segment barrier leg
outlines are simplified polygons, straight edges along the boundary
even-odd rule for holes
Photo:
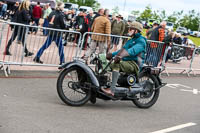
[[[8,77],[8,74],[6,70],[6,67],[3,63],[1,67],[2,68],[6,77]]]

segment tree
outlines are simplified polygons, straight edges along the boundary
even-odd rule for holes
[[[196,13],[195,10],[192,10],[187,13],[189,14],[184,15],[182,19],[180,19],[180,22],[179,20],[181,26],[186,27],[188,29],[190,29],[196,31],[198,30],[200,21],[199,20],[199,13]]]
[[[99,8],[100,10],[101,4],[97,2],[94,6],[93,9],[94,11],[98,11]]]
[[[132,13],[130,14],[133,14],[137,19],[139,17],[140,13],[140,11],[134,10],[130,12]]]
[[[152,10],[149,4],[148,6],[146,6],[145,10],[141,13],[140,18],[146,20],[151,19],[153,15],[152,12]]]
[[[159,15],[160,19],[160,21],[162,21],[166,19],[167,18],[166,11],[164,10],[162,10]]]
[[[119,7],[117,6],[112,9],[113,14],[119,14]]]
[[[158,13],[159,13],[159,10],[155,11],[154,11],[152,15],[152,18],[156,20],[160,20],[160,17]]]
[[[168,16],[167,19],[167,21],[172,22],[175,24],[177,21],[176,12],[173,12],[173,14]]]

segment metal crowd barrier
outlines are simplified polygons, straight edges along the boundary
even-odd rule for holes
[[[62,50],[64,54],[64,62],[68,62],[75,58],[79,58],[83,56],[88,54],[88,48],[92,49],[91,44],[93,44],[93,51],[90,51],[91,53],[96,50],[100,52],[106,52],[107,44],[110,44],[112,53],[114,50],[122,48],[126,41],[131,38],[124,36],[111,35],[87,32],[82,36],[80,32],[73,31],[67,30],[61,30],[20,24],[3,21],[0,21],[0,69],[3,69],[6,76],[10,73],[10,65],[31,66],[59,67],[62,58],[59,59],[60,56],[63,57]],[[199,56],[194,53],[200,53],[200,48],[196,49],[191,47],[174,44],[170,47],[167,46],[162,42],[148,40],[146,52],[145,64],[160,68],[164,71],[165,70],[169,77],[169,70],[181,70],[181,73],[185,72],[189,75],[191,72],[200,71],[199,66],[200,60]],[[44,63],[42,64],[32,61],[42,46],[46,49],[40,58]],[[54,36],[56,41],[58,38],[58,44],[59,43],[62,44],[62,48],[57,46],[54,44],[43,46],[44,43],[53,40],[52,38],[48,38],[49,35]],[[6,50],[8,47],[9,41],[13,41],[9,48],[9,52],[13,55],[6,55]],[[33,53],[32,57],[25,54],[27,47],[28,51]],[[45,36],[41,36],[40,30],[44,31],[48,34]],[[35,35],[31,32],[37,31],[38,29],[39,33]],[[59,35],[62,39],[59,39]],[[104,45],[106,47],[100,47]],[[59,54],[59,48],[61,49]]]
[[[154,67],[157,67],[162,68],[163,71],[164,67],[166,56],[166,52],[165,52],[167,48],[165,44],[163,42],[148,40],[147,43],[146,56],[145,60],[145,64],[150,65]]]
[[[77,54],[77,58],[83,57],[85,54],[86,56],[91,55],[87,53],[93,53],[97,50],[98,52],[100,48],[98,48],[96,47],[102,45],[102,43],[107,46],[107,44],[110,44],[111,46],[110,52],[112,52],[115,50],[115,46],[117,43],[117,50],[118,50],[123,47],[123,46],[130,37],[125,36],[121,36],[105,34],[95,33],[91,32],[87,32],[83,34],[83,38],[81,43],[80,48]],[[154,41],[148,40],[146,52],[145,64],[148,65],[155,67],[158,67],[164,69],[164,67],[166,56],[166,52],[165,52],[167,48],[165,46],[163,42]],[[95,47],[94,47],[95,49],[90,52],[88,52],[88,48],[91,48],[92,43],[96,43]]]
[[[110,52],[112,52],[116,46],[117,50],[118,49],[124,46],[122,45],[131,37],[121,36],[107,34],[103,34],[90,32],[87,32],[83,34],[83,36],[79,50],[77,52],[77,57],[83,57],[81,56],[90,54],[88,52],[89,48],[92,49],[91,53],[95,52],[97,50],[98,53],[104,52],[105,53],[107,49],[108,44],[110,44]],[[92,46],[93,43],[93,48]]]
[[[0,24],[0,64],[4,71],[6,76],[8,76],[9,71],[5,71],[10,69],[8,68],[10,67],[5,67],[5,65],[9,66],[10,65],[33,66],[40,66],[57,67],[62,63],[71,61],[75,55],[78,47],[76,47],[80,45],[82,34],[79,32],[67,30],[61,30],[49,28],[45,28],[36,26],[25,25],[11,22],[1,21]],[[36,54],[40,56],[41,54],[40,60],[42,60],[44,64],[38,63],[37,63],[33,61],[36,56]],[[41,31],[45,31],[47,35],[43,36],[41,33]],[[7,55],[6,50],[7,52],[8,48],[11,55]],[[35,35],[34,33],[35,31],[39,32]],[[53,43],[54,39],[56,41],[58,45],[54,42]],[[52,41],[51,45],[47,45],[48,42],[48,44]],[[29,56],[32,52],[33,56]],[[42,51],[44,53],[41,55]]]
[[[168,51],[166,57],[167,55],[167,61],[166,59],[167,63],[165,65],[165,70],[168,76],[169,76],[169,74],[168,70],[172,70],[170,71],[177,70],[175,71],[180,70],[180,73],[182,73],[186,72],[187,75],[190,76],[190,72],[192,72],[193,71],[192,64],[194,62],[194,58],[196,61],[195,52],[196,51],[195,47],[186,46],[177,44],[174,44],[168,48]]]
[[[194,75],[196,75],[195,71],[200,71],[200,46],[199,48],[195,48],[194,53],[193,51],[193,55],[191,61],[190,67],[188,71],[188,73],[193,72]]]

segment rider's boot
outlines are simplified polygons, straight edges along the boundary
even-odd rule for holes
[[[113,97],[116,90],[116,86],[119,76],[119,72],[117,71],[113,71],[112,74],[112,81],[110,89],[103,89],[102,87],[102,89],[105,93],[110,94],[111,94]]]
[[[112,77],[111,90],[112,93],[115,93],[116,89],[116,85],[119,77],[119,72],[117,71],[113,71],[112,73]]]

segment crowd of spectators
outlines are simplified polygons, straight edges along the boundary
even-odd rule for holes
[[[131,21],[127,21],[119,14],[113,14],[111,19],[109,16],[109,10],[101,8],[98,12],[94,12],[91,10],[86,12],[80,11],[79,13],[74,9],[68,10],[70,9],[59,8],[59,22],[57,14],[58,14],[57,9],[52,9],[50,3],[43,6],[38,1],[36,5],[32,6],[29,0],[24,0],[22,3],[16,2],[11,9],[10,14],[11,18],[11,22],[15,22],[24,24],[29,25],[37,26],[46,27],[57,29],[63,29],[68,30],[79,31],[82,35],[86,32],[91,32],[105,34],[109,34],[116,35],[106,40],[105,37],[103,40],[96,37],[94,35],[90,36],[85,36],[84,40],[85,40],[84,44],[81,48],[84,50],[89,49],[84,56],[84,58],[88,58],[91,54],[91,53],[95,51],[96,47],[99,45],[100,53],[104,52],[107,48],[113,47],[112,51],[116,51],[117,47],[120,42],[120,38],[117,36],[129,36],[128,31]],[[177,44],[187,44],[188,40],[186,36],[182,38],[179,33],[175,33],[170,31],[166,33],[165,25],[166,27],[166,22],[164,21],[160,23],[155,21],[150,29],[147,30],[146,38],[150,40],[165,42],[167,45],[171,45],[173,42]],[[63,46],[67,46],[67,42],[68,32],[64,36],[60,36],[59,40],[56,40],[52,34],[47,29],[43,29],[42,34],[44,36],[48,36],[47,40],[43,46],[38,52],[33,61],[40,63],[44,63],[39,59],[45,49],[51,44],[51,41],[48,41],[49,39],[54,41],[58,44],[60,59],[60,64],[64,63],[64,59]],[[25,31],[18,32],[20,29],[20,27],[15,27],[12,37],[8,43],[5,54],[7,55],[11,55],[9,48],[12,43],[17,36],[18,42],[23,44],[23,46],[26,46],[24,40]],[[7,2],[0,2],[0,17],[4,17],[7,10]],[[28,33],[34,33],[36,36],[39,30],[36,28],[30,28]],[[26,47],[25,48],[25,56],[32,56],[34,53],[28,51]],[[156,48],[158,47],[156,43],[151,43],[151,48]],[[91,43],[89,44],[87,40],[91,36]],[[122,40],[123,45],[126,40]],[[79,37],[77,35],[77,43]],[[61,40],[62,43],[58,43]],[[157,56],[156,54],[152,56]]]

